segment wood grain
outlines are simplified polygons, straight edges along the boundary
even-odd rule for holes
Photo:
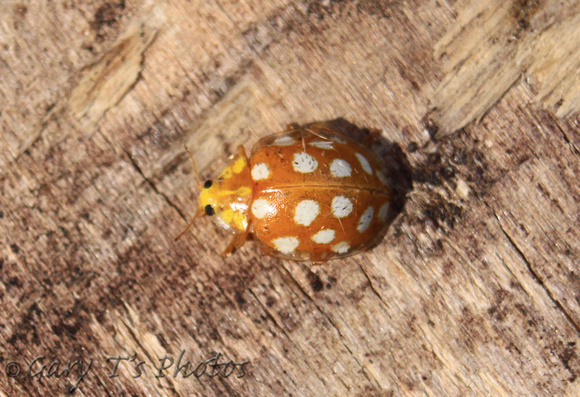
[[[580,293],[579,258],[580,147],[579,16],[577,1],[259,1],[212,1],[208,2],[119,0],[111,2],[5,2],[0,5],[0,189],[0,395],[59,396],[78,385],[77,395],[221,396],[226,395],[353,395],[580,395]],[[261,136],[282,130],[287,123],[340,118],[361,126],[380,129],[383,138],[403,148],[402,158],[392,158],[394,170],[408,160],[413,185],[402,210],[381,245],[369,252],[320,266],[265,258],[250,241],[232,257],[220,258],[225,236],[204,217],[178,242],[172,241],[194,213],[196,197],[194,173],[182,145],[191,147],[203,178],[218,172],[240,143],[249,149]],[[87,374],[79,381],[78,365],[72,373],[38,379],[58,359],[60,372],[69,360],[83,360]],[[231,375],[210,377],[218,353],[220,363],[237,362]],[[173,372],[180,356],[193,364],[184,370],[192,376]],[[170,357],[175,363],[159,377],[158,367]],[[113,377],[114,357],[125,357]]]

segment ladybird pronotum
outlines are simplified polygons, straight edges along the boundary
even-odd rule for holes
[[[207,181],[203,184],[197,179],[201,190],[198,210],[194,219],[203,214],[213,217],[217,224],[232,233],[233,237],[223,254],[227,255],[244,244],[250,233],[267,254],[280,258],[304,261],[322,262],[351,255],[371,247],[383,236],[390,221],[389,207],[393,196],[391,187],[381,164],[370,150],[324,123],[313,123],[301,127],[293,126],[287,131],[266,136],[255,145],[249,158],[242,146],[217,179]]]

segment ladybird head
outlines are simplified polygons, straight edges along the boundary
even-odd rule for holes
[[[240,236],[246,236],[249,224],[248,211],[252,193],[252,183],[247,156],[242,145],[238,149],[238,153],[220,175],[216,181],[209,180],[204,183],[201,182],[195,161],[188,147],[185,146],[194,166],[197,181],[200,189],[199,204],[198,210],[183,232],[174,239],[179,240],[191,227],[199,216],[205,214],[212,217],[222,227]]]
[[[249,221],[248,216],[248,207],[251,199],[252,187],[248,162],[244,152],[240,152],[235,156],[227,167],[222,172],[216,180],[207,180],[203,185],[199,198],[199,212],[207,215],[213,217],[217,224],[227,230],[235,232],[241,232],[247,230]]]

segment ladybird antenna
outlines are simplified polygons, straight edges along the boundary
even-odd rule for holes
[[[174,240],[175,241],[179,240],[193,225],[196,219],[200,217],[202,214],[202,209],[200,208],[199,207],[195,215],[191,220],[186,227]]]
[[[203,184],[199,176],[198,167],[197,169],[196,163],[192,154],[187,145],[184,145],[184,147],[187,152],[188,153],[191,160],[192,161],[195,172],[196,179],[198,184],[198,188],[201,190],[203,188]]]

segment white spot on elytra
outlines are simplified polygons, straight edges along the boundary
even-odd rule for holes
[[[379,219],[384,222],[387,218],[389,209],[389,203],[387,202],[380,207],[378,215]]]
[[[299,242],[298,238],[294,237],[281,237],[276,239],[272,240],[272,242],[278,251],[285,254],[289,254],[293,252],[298,246]]]
[[[353,205],[352,201],[348,198],[343,196],[337,196],[332,199],[331,207],[333,215],[338,218],[342,218],[347,216],[351,213],[353,209]]]
[[[343,254],[346,253],[350,249],[350,245],[346,242],[341,242],[332,247],[331,250],[339,254]]]
[[[294,221],[300,225],[309,226],[319,214],[320,212],[319,204],[315,201],[311,200],[303,200],[296,206],[295,210]]]
[[[330,167],[330,171],[333,176],[338,177],[346,177],[351,176],[352,172],[352,169],[350,165],[347,161],[340,159],[336,159],[334,160],[333,160]]]
[[[329,243],[333,241],[335,237],[335,231],[331,229],[323,229],[325,230],[321,230],[312,236],[312,240],[317,243],[320,244],[325,244]]]
[[[276,210],[274,206],[271,206],[269,202],[265,199],[257,199],[253,201],[251,208],[252,213],[256,218],[260,219],[264,218],[267,214],[275,214]]]
[[[331,141],[313,141],[315,142],[311,142],[310,145],[313,146],[317,147],[321,149],[333,149],[333,142]]]
[[[293,138],[289,136],[282,136],[284,137],[280,137],[274,140],[273,144],[279,146],[288,146],[293,144],[297,141]]]
[[[388,181],[385,175],[382,171],[377,171],[377,176],[382,183],[386,186],[388,185]]]
[[[374,214],[374,208],[372,207],[368,207],[363,214],[360,219],[357,226],[357,230],[362,233],[363,232],[367,230],[370,224]]]
[[[294,153],[293,167],[295,171],[302,173],[310,173],[314,171],[318,166],[318,161],[312,156],[304,152]]]
[[[269,166],[265,163],[258,163],[252,168],[251,175],[253,180],[261,180],[266,179],[269,177],[270,173]]]
[[[362,155],[358,153],[355,154],[359,161],[364,171],[370,175],[372,175],[373,171],[371,166],[367,159]]]

